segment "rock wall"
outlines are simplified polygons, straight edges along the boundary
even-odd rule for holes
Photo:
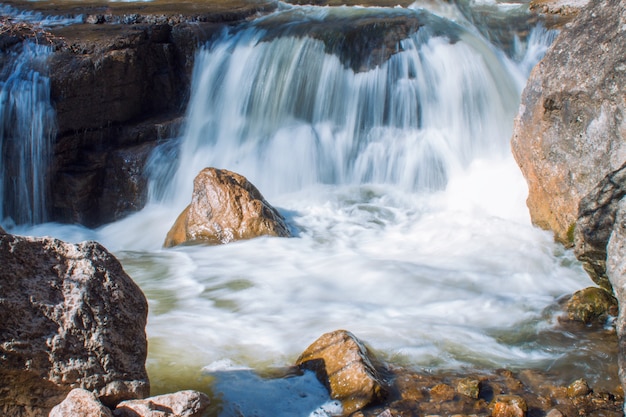
[[[578,17],[564,29],[541,62],[534,68],[522,96],[520,110],[515,122],[512,144],[513,153],[529,185],[528,205],[533,223],[554,232],[558,241],[571,245],[573,225],[577,221],[579,201],[592,190],[604,176],[620,167],[626,160],[626,44],[626,2],[622,0],[590,1]]]
[[[146,298],[113,256],[97,243],[89,242],[76,245],[49,238],[33,238],[0,233],[0,324],[0,415],[16,417],[46,416],[52,407],[61,402],[73,388],[80,387],[95,393],[102,403],[110,407],[126,399],[145,398],[149,393],[149,384],[145,366],[147,343],[145,330],[148,308]]]

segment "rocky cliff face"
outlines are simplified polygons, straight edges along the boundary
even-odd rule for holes
[[[619,168],[626,160],[626,58],[626,3],[622,0],[611,0],[603,2],[592,1],[560,35],[544,58],[533,71],[523,94],[512,141],[513,152],[529,184],[528,204],[533,222],[540,227],[554,231],[556,239],[567,244],[572,244],[571,229],[578,216],[578,205],[581,199],[591,191],[605,175]]]

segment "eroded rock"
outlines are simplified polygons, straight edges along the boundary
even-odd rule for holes
[[[368,405],[382,400],[386,396],[387,385],[382,376],[383,369],[376,365],[378,361],[362,342],[349,332],[342,330],[337,330],[323,335],[307,348],[297,360],[296,365],[304,369],[313,370],[320,381],[327,387],[332,398],[341,401],[344,415],[348,415]]]
[[[204,412],[210,403],[209,397],[205,394],[197,391],[187,390],[169,394],[161,395],[140,400],[132,400],[124,401],[117,406],[113,413],[115,417],[202,417]]]
[[[213,168],[204,168],[194,180],[194,189],[191,203],[180,215],[166,237],[164,247],[170,247],[185,243],[197,243],[220,244],[267,235],[270,236],[287,237],[291,236],[284,219],[277,210],[268,203],[257,189],[245,177],[230,171]]]
[[[48,417],[68,417],[72,416],[89,417],[113,417],[111,410],[103,405],[92,392],[86,390],[81,388],[74,388],[63,401],[52,409]]]
[[[22,237],[0,233],[0,321],[2,328],[0,339],[0,414],[17,417],[46,415],[54,406],[60,403],[73,388],[80,387],[95,393],[104,405],[113,406],[122,400],[146,397],[150,391],[145,367],[147,348],[145,329],[147,314],[147,302],[140,289],[124,271],[118,261],[97,242],[70,244],[55,239]]]
[[[609,0],[602,2],[591,2],[558,37],[543,59],[533,70],[522,96],[519,114],[516,118],[512,143],[513,153],[529,185],[528,205],[533,223],[545,229],[554,231],[557,240],[569,245],[568,231],[578,218],[579,201],[590,192],[604,176],[622,166],[626,160],[626,120],[623,116],[626,112],[626,13],[626,0]]]
[[[589,287],[575,292],[567,304],[567,311],[569,319],[587,324],[596,322],[601,323],[605,322],[609,315],[615,316],[617,312],[618,303],[616,298],[606,290],[598,287]]]

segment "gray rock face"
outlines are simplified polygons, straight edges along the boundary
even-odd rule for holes
[[[146,397],[150,391],[145,365],[147,346],[145,330],[147,314],[147,302],[141,291],[123,270],[119,262],[98,243],[88,242],[75,245],[48,238],[30,238],[0,233],[0,324],[0,415],[19,417],[45,415],[56,405],[60,403],[73,388],[81,387],[95,393],[104,405],[113,406],[122,400]]]
[[[609,291],[612,291],[606,269],[607,255],[607,245],[616,224],[616,218],[620,202],[626,194],[626,163],[620,169],[608,175],[586,196],[581,201],[579,207],[579,214],[574,233],[575,253],[578,259],[582,261],[585,269],[596,283]]]
[[[622,198],[618,205],[613,231],[608,244],[607,251],[608,255],[607,260],[607,273],[620,304],[619,315],[617,321],[617,329],[619,348],[620,353],[618,357],[619,367],[619,376],[622,383],[622,386],[626,388],[626,198]]]
[[[570,25],[564,29],[541,62],[534,68],[523,94],[519,113],[516,119],[512,143],[513,153],[529,185],[528,204],[533,222],[540,227],[554,231],[556,239],[569,245],[568,231],[578,216],[578,205],[581,199],[593,189],[603,177],[621,167],[626,159],[626,0],[590,1]]]

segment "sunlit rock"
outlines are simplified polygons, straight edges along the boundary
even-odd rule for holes
[[[362,342],[349,332],[342,330],[337,330],[323,335],[307,348],[298,359],[296,364],[302,368],[314,371],[321,382],[327,387],[332,398],[341,401],[344,415],[349,415],[367,405],[382,400],[386,395],[387,385],[383,379],[381,367],[376,365],[378,361]]]
[[[164,247],[170,247],[185,243],[198,243],[219,244],[266,235],[270,236],[289,237],[290,233],[284,219],[277,210],[268,203],[257,189],[245,177],[230,171],[212,168],[204,168],[195,179],[191,204],[181,213],[166,237]]]
[[[161,395],[140,400],[130,400],[120,403],[114,411],[114,417],[202,417],[210,402],[209,397],[205,394],[197,391],[187,390],[169,394]]]
[[[596,287],[589,287],[575,292],[567,304],[567,311],[569,319],[587,324],[595,322],[603,323],[610,315],[616,315],[617,311],[617,299],[610,294],[607,290]]]
[[[459,380],[456,386],[456,392],[462,395],[466,396],[470,398],[476,399],[479,397],[480,387],[480,382],[478,379],[470,378],[464,378]]]
[[[582,379],[578,379],[569,385],[567,389],[567,393],[568,397],[573,398],[588,395],[591,391],[591,390],[586,380]]]
[[[67,417],[71,416],[90,417],[113,417],[111,410],[103,405],[92,392],[86,390],[81,388],[74,388],[63,401],[52,409],[48,417]]]
[[[569,245],[568,232],[578,217],[578,205],[581,199],[591,191],[605,175],[618,169],[626,160],[626,122],[623,116],[626,112],[626,62],[626,0],[608,0],[603,2],[591,2],[570,25],[565,28],[542,60],[533,70],[523,93],[519,112],[516,118],[512,142],[513,153],[529,185],[528,205],[533,223],[545,229],[554,231],[557,240]]]
[[[104,405],[111,406],[125,399],[142,398],[149,394],[149,385],[145,365],[147,346],[145,330],[147,314],[147,302],[140,289],[123,270],[119,262],[97,242],[87,242],[75,245],[49,238],[33,238],[2,234],[0,240],[0,322],[2,326],[0,342],[0,415],[16,417],[45,415],[56,405],[62,402],[71,390],[78,387],[94,392]]]
[[[491,405],[492,407],[492,417],[525,417],[528,411],[528,407],[526,401],[522,397],[515,395],[498,395],[493,400]]]

